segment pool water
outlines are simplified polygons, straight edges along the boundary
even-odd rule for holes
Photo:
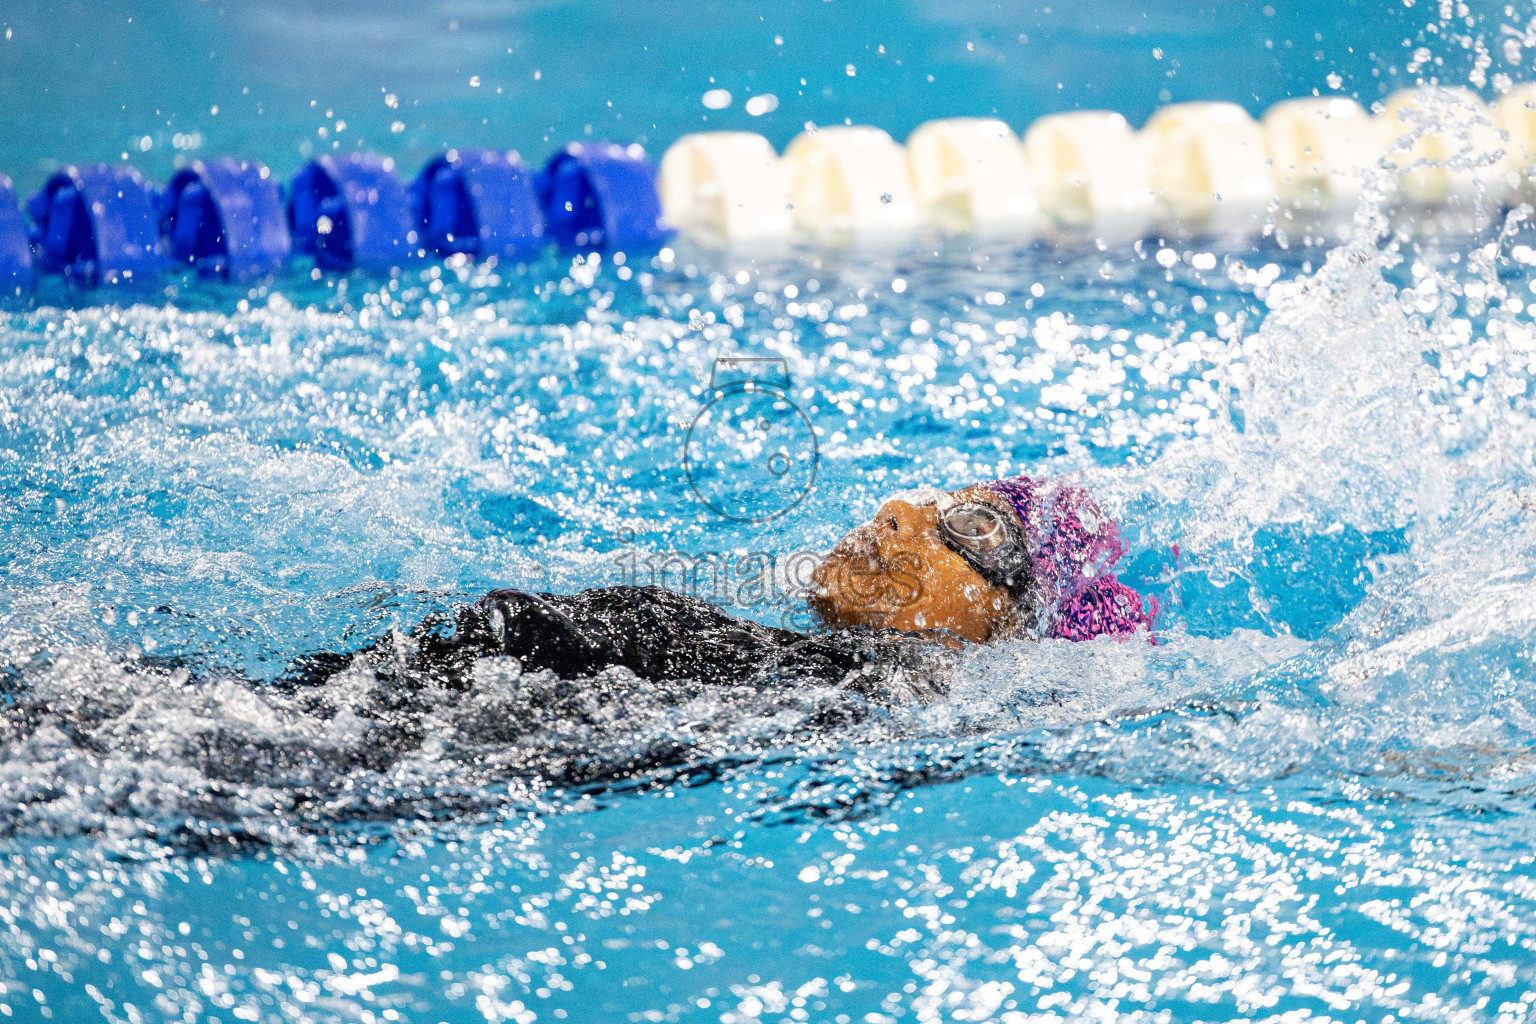
[[[721,252],[680,240],[659,254],[545,255],[525,266],[438,265],[393,277],[291,274],[255,289],[179,279],[152,293],[74,293],[54,284],[0,321],[0,1014],[22,1021],[571,1021],[1526,1020],[1536,1013],[1536,585],[1533,232],[1518,216],[1475,237],[1402,230],[1369,208],[1336,248],[1264,239],[1027,246],[924,239],[882,250]],[[439,144],[503,141],[533,157],[581,133],[642,136],[654,150],[695,126],[758,127],[780,145],[806,121],[871,121],[900,135],[923,117],[997,110],[1013,122],[1073,105],[1113,105],[1138,120],[1168,96],[1267,102],[1325,87],[1330,72],[1365,102],[1411,80],[1411,50],[1422,45],[1460,82],[1481,46],[1516,77],[1525,14],[1339,4],[1221,13],[1100,3],[1085,13],[836,1],[779,8],[547,4],[42,6],[12,14],[0,159],[29,188],[56,157],[109,158],[148,136],[133,162],[161,178],[175,156],[250,150],[286,174],[319,145],[360,136],[412,168]],[[567,591],[637,579],[705,592],[734,612],[781,625],[807,622],[793,570],[901,489],[1023,472],[1076,473],[1119,520],[1132,549],[1123,576],[1165,606],[1158,642],[1020,643],[963,652],[946,700],[895,706],[831,688],[790,693],[680,692],[612,674],[592,704],[505,663],[482,663],[471,691],[390,695],[355,670],[307,693],[280,683],[296,657],[410,629],[499,585]],[[702,501],[683,456],[713,373],[771,378],[815,427],[816,477],[775,519],[724,518]],[[779,110],[755,121],[741,109],[746,89],[777,92]],[[715,84],[738,91],[735,107],[709,114],[697,97]],[[46,74],[82,53],[93,75]]]

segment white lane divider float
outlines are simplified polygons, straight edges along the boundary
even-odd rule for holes
[[[659,188],[667,218],[682,231],[724,242],[786,237],[791,231],[788,170],[766,138],[751,132],[721,132],[687,134],[666,151],[659,170]]]
[[[1511,200],[1515,202],[1536,202],[1536,183],[1531,174],[1536,165],[1536,83],[1528,83],[1512,89],[1500,98],[1494,109],[1494,121],[1497,127],[1507,133],[1506,154],[1504,162]]]
[[[1374,116],[1348,97],[1312,97],[1276,103],[1258,122],[1236,103],[1185,103],[1162,108],[1139,133],[1113,111],[1081,111],[1042,117],[1018,139],[1005,123],[993,118],[948,118],[920,125],[903,146],[877,127],[839,126],[810,130],[795,138],[780,158],[762,136],[741,132],[711,132],[684,136],[664,156],[659,183],[667,218],[689,233],[725,243],[800,235],[826,244],[889,239],[924,229],[1028,239],[1040,233],[1121,241],[1155,233],[1218,236],[1257,233],[1272,214],[1287,222],[1331,228],[1355,209],[1368,174],[1378,165],[1395,175],[1395,199],[1404,207],[1488,216],[1509,201],[1536,201],[1536,83],[1513,88],[1491,109],[1469,90],[1437,88],[1398,92]]]
[[[1454,207],[1470,214],[1478,203],[1487,211],[1500,207],[1509,193],[1508,169],[1502,156],[1507,146],[1494,122],[1493,112],[1469,89],[1456,87],[1403,90],[1388,98],[1381,119],[1386,164],[1396,171],[1398,195],[1405,202],[1423,207]],[[1417,131],[1409,145],[1400,143]]]
[[[853,240],[869,241],[913,231],[921,223],[904,150],[885,131],[875,128],[837,126],[806,131],[792,141],[782,157],[788,168],[793,220],[799,230],[826,241]]]
[[[1140,237],[1154,225],[1154,201],[1147,160],[1141,141],[1121,114],[1104,111],[1081,111],[1044,117],[1033,123],[1024,137],[1023,148],[1032,170],[1042,211],[1060,233],[1093,233],[1101,237],[1131,239]]]
[[[1224,235],[1254,232],[1262,223],[1276,191],[1262,131],[1258,123],[1239,105],[1224,102],[1175,104],[1156,111],[1143,130],[1153,189],[1161,212],[1160,222],[1185,232]]]
[[[1380,160],[1384,150],[1379,130],[1367,111],[1353,99],[1338,97],[1320,97],[1283,101],[1272,106],[1265,114],[1261,123],[1281,211],[1289,215],[1333,217],[1350,214],[1361,194],[1369,171]]]
[[[1001,120],[981,118],[952,118],[927,122],[915,130],[906,143],[907,160],[917,205],[928,223],[944,233],[1002,234],[1018,238],[1031,238],[1039,232],[1040,213],[1025,153],[1011,129]]]

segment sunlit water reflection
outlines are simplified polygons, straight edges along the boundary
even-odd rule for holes
[[[15,1019],[139,1021],[922,1020],[1529,1019],[1536,1000],[1536,894],[1531,847],[1536,759],[1536,544],[1529,389],[1536,353],[1529,230],[1394,238],[1370,215],[1338,249],[1283,240],[1022,248],[927,241],[888,252],[727,254],[694,247],[600,259],[548,254],[529,266],[424,266],[392,278],[291,275],[255,292],[186,279],[153,294],[110,298],[52,290],[0,322],[0,845],[0,1011]],[[782,566],[798,553],[821,551],[895,490],[1027,471],[1079,474],[1121,522],[1132,548],[1125,577],[1165,604],[1160,643],[1052,642],[967,650],[950,660],[945,699],[918,703],[837,687],[760,692],[646,684],[620,671],[574,689],[506,663],[482,662],[468,690],[398,686],[358,667],[310,689],[280,682],[295,658],[411,628],[497,585],[573,590],[648,574],[679,588],[707,555],[734,567],[717,599],[741,615],[801,625],[805,610]],[[699,501],[683,468],[684,443],[721,357],[770,358],[817,434],[818,476],[802,502],[767,524],[724,520]]]

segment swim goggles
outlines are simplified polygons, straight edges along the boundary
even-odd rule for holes
[[[1022,590],[1030,581],[1032,563],[1023,528],[1012,515],[987,503],[968,501],[942,507],[939,514],[939,531],[947,546],[956,552],[984,579],[1011,592]]]

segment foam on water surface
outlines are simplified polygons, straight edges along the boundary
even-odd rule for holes
[[[648,1007],[751,1020],[803,1004],[940,1019],[957,1011],[1110,1013],[1114,998],[1243,1014],[1372,998],[1434,1017],[1444,992],[1518,994],[1523,969],[1486,953],[1473,975],[1436,974],[1437,949],[1529,941],[1530,715],[1523,409],[1486,399],[1487,363],[1522,358],[1530,336],[1520,315],[1465,314],[1468,274],[1428,252],[1397,268],[1368,231],[1309,276],[1281,249],[1227,265],[1154,247],[1091,255],[1040,292],[1003,283],[1041,270],[1030,255],[845,265],[692,272],[683,254],[620,282],[613,267],[582,262],[493,284],[471,274],[302,307],[285,297],[238,314],[163,307],[44,309],[12,318],[5,370],[12,492],[5,634],[13,691],[4,777],[11,878],[15,978],[50,971],[49,999],[73,1007],[87,976],[125,976],[169,1017],[216,1007],[326,1021],[391,1007],[402,1016]],[[1031,463],[1082,470],[1133,537],[1133,578],[1170,603],[1164,643],[1028,644],[966,653],[943,703],[905,708],[841,692],[771,694],[656,688],[619,673],[573,704],[549,681],[487,662],[468,694],[423,694],[400,727],[376,678],[355,670],[303,695],[265,684],[298,652],[353,645],[510,579],[567,587],[610,583],[639,552],[821,548],[896,488],[998,475]],[[817,417],[837,411],[824,439],[825,478],[802,511],[763,534],[699,516],[674,455],[710,358],[756,332],[811,388]],[[268,913],[194,913],[205,887],[271,905]],[[1392,909],[1403,888],[1446,891],[1433,918]],[[1495,918],[1451,895],[1495,885]],[[862,323],[879,323],[864,354],[842,339]],[[1444,292],[1456,305],[1426,318],[1417,297]],[[727,913],[702,910],[715,885],[732,892]],[[1412,969],[1383,959],[1408,934]],[[1113,983],[1093,965],[1132,956]],[[134,916],[143,946],[112,938]],[[646,837],[618,838],[638,813]]]
[[[65,1008],[95,987],[108,1020],[138,998],[166,1018],[240,1008],[244,1018],[352,1019],[393,1007],[400,1017],[641,1011],[753,1020],[820,1004],[826,1013],[1125,1013],[1124,999],[1224,1016],[1375,1000],[1432,1017],[1493,991],[1516,1001],[1527,970],[1493,951],[1531,943],[1528,812],[1532,746],[1524,399],[1489,397],[1530,357],[1529,322],[1498,293],[1521,265],[1482,248],[1400,251],[1366,223],[1353,243],[1329,254],[1268,249],[1233,260],[1150,245],[1088,254],[1065,268],[1005,249],[716,269],[705,251],[630,269],[586,259],[507,274],[462,267],[439,278],[286,289],[246,311],[47,306],[11,317],[4,365],[9,561],[3,639],[10,669],[4,773],[13,973]],[[782,694],[651,686],[618,671],[582,695],[511,665],[483,663],[471,691],[396,693],[359,668],[302,693],[270,683],[298,653],[357,645],[498,585],[592,586],[671,553],[819,550],[897,489],[995,476],[1029,466],[1082,472],[1132,538],[1131,579],[1168,603],[1164,642],[1017,645],[964,653],[942,703],[908,706],[836,690]],[[823,476],[802,509],[763,530],[701,515],[677,465],[714,356],[755,345],[784,359],[822,436]],[[734,591],[726,602],[771,622],[795,608]],[[207,914],[199,888],[265,907]],[[1482,958],[1458,975],[1435,962],[1443,948]],[[1443,888],[1431,917],[1392,901]],[[99,974],[142,994],[106,996]]]

